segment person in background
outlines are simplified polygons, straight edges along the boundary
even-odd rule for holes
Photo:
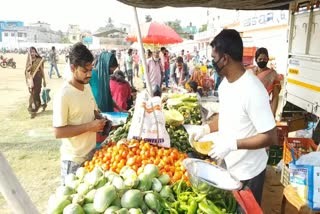
[[[139,65],[140,59],[138,53],[138,52],[139,51],[135,50],[132,57],[133,58],[133,62],[134,76],[137,76],[135,77],[139,78]]]
[[[185,62],[188,62],[188,64],[191,59],[191,55],[189,51],[187,51],[186,58],[187,61]]]
[[[275,121],[269,103],[269,97],[262,83],[252,73],[245,70],[242,63],[243,53],[243,43],[239,33],[235,30],[231,29],[224,29],[211,41],[213,64],[217,73],[224,77],[219,88],[219,114],[208,124],[192,130],[189,136],[189,141],[192,145],[202,137],[212,132],[218,131],[218,134],[208,155],[212,158],[218,160],[225,160],[228,171],[243,183],[244,187],[248,187],[252,192],[258,204],[261,204],[262,195],[268,157],[266,151],[266,147],[277,144],[277,134]]]
[[[98,91],[96,99],[98,108],[101,112],[113,112],[115,108],[119,111],[123,112],[127,110],[125,110],[118,106],[116,102],[112,99],[110,88],[110,75],[112,75],[114,71],[118,68],[118,63],[116,58],[114,54],[107,52],[102,52],[99,57],[98,62],[96,67],[97,73],[98,82],[96,91],[97,90]]]
[[[119,70],[118,70],[113,74],[111,75],[110,80],[110,84],[111,94],[112,98],[117,105],[118,106],[122,109],[124,110],[128,110],[128,100],[130,99],[131,95],[131,88],[129,83],[125,80],[125,76],[123,72]],[[117,109],[113,109],[116,111],[117,111]]]
[[[70,66],[72,73],[72,78],[70,81],[66,81],[56,94],[53,105],[53,124],[55,137],[62,140],[62,144],[60,149],[61,157],[61,171],[62,185],[65,185],[65,176],[71,173],[75,173],[77,169],[83,165],[86,160],[91,160],[95,151],[96,141],[96,132],[102,131],[107,120],[101,118],[98,113],[96,104],[90,88],[88,84],[91,77],[92,69],[93,56],[86,46],[81,43],[76,43],[71,49],[69,55]]]
[[[187,57],[184,53],[184,49],[182,49],[181,52],[180,56],[181,56],[184,62],[187,63]]]
[[[200,63],[200,58],[199,51],[196,51],[196,55],[194,56],[192,60],[194,65],[197,66],[199,66],[201,62]]]
[[[167,89],[169,87],[169,83],[170,69],[170,59],[169,52],[166,48],[164,55],[164,62],[165,78],[165,83]]]
[[[163,73],[164,73],[164,69],[161,62],[159,54],[160,54],[160,51],[158,50],[154,52],[152,58],[149,59],[147,63],[148,68],[147,71],[149,76],[151,87],[158,85],[160,87],[162,83]]]
[[[203,95],[203,92],[201,87],[199,87],[196,81],[191,81],[187,84],[189,84],[189,88],[188,92],[191,93],[196,93],[198,100],[200,100]]]
[[[97,104],[98,101],[98,79],[97,68],[98,60],[99,56],[95,54],[93,64],[92,75],[90,79],[89,84],[91,87],[93,95]]]
[[[276,71],[272,69],[267,67],[267,66],[269,59],[268,49],[262,47],[257,50],[255,54],[255,60],[257,64],[257,66],[253,71],[264,85],[269,95],[270,99],[270,103],[273,115],[274,115],[275,117],[278,106],[279,98],[279,94],[281,89],[280,78]]]
[[[165,47],[161,47],[160,50],[160,55],[159,53],[160,59],[160,63],[161,61],[162,66],[164,69],[164,73],[162,74],[163,78],[164,76],[163,81],[165,81],[165,54],[166,48]]]
[[[131,88],[131,94],[130,98],[127,103],[127,107],[128,106],[127,110],[129,110],[133,107],[134,107],[135,102],[137,93],[138,92],[136,88],[132,87]]]
[[[37,112],[41,106],[41,101],[40,96],[42,85],[43,82],[43,87],[46,87],[46,83],[44,71],[44,59],[42,59],[38,53],[35,47],[30,47],[30,52],[28,53],[28,57],[26,65],[25,74],[26,80],[28,87],[29,93],[30,93],[28,110],[30,114],[31,120],[35,117]],[[42,107],[43,107],[43,112],[46,108],[46,104],[45,103]]]
[[[170,78],[173,84],[177,85],[178,86],[184,86],[184,85],[189,78],[189,72],[188,67],[186,63],[184,63],[183,59],[180,55],[180,57],[177,57],[176,62],[171,65],[170,72]]]
[[[57,65],[57,61],[58,61],[56,50],[54,46],[53,46],[51,51],[49,55],[49,59],[51,67],[50,66],[49,76],[50,80],[52,78],[52,74],[53,68],[54,68],[59,79],[60,77],[61,79],[61,74],[60,76],[59,71]]]
[[[133,50],[131,49],[129,49],[126,56],[125,61],[126,74],[129,82],[130,82],[131,86],[133,86],[133,60],[132,56]]]

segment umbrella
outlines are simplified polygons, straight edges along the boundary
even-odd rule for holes
[[[183,41],[181,38],[173,29],[166,25],[155,22],[149,22],[141,25],[140,26],[142,38],[143,43],[150,44],[163,44],[161,45],[179,43]],[[136,42],[137,40],[137,36],[134,32],[134,34],[130,34],[127,38],[127,41]]]

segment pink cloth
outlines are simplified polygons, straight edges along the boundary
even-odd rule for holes
[[[128,82],[123,82],[125,83],[114,81],[116,80],[110,80],[110,87],[111,95],[114,101],[118,106],[124,110],[127,110],[127,102],[131,95],[131,88]],[[117,111],[117,109],[114,109],[114,111]]]
[[[134,64],[139,65],[139,55],[138,54],[134,54],[133,56],[133,60]]]
[[[164,70],[162,64],[160,60],[158,61],[153,60],[153,58],[150,58],[147,63],[148,65],[148,72],[151,85],[151,86],[155,86],[156,85],[161,86],[162,78],[162,73]]]

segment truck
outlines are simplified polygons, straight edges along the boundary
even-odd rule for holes
[[[284,86],[285,84],[285,92],[283,97],[284,107],[282,111],[283,119],[288,115],[303,115],[305,120],[314,124],[311,128],[313,131],[312,137],[315,142],[320,143],[320,127],[319,123],[320,111],[320,1],[314,1],[298,0],[290,2],[289,13],[290,13],[289,20],[288,45],[288,66]],[[299,128],[306,128],[306,123],[296,126]]]

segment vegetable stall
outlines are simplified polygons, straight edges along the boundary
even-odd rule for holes
[[[188,134],[185,128],[185,123],[198,125],[202,124],[201,107],[197,98],[194,94],[167,94],[162,101],[162,107],[159,112],[163,112],[165,120],[165,128],[170,138],[171,146],[165,147],[153,142],[148,142],[148,138],[140,139],[128,139],[130,129],[138,126],[134,123],[135,112],[132,111],[124,124],[111,131],[108,138],[95,153],[92,159],[85,162],[83,167],[79,168],[76,173],[67,175],[65,185],[57,188],[50,198],[48,204],[48,213],[128,213],[185,213],[189,214],[194,213],[237,213],[237,202],[230,185],[223,189],[211,185],[210,182],[200,181],[187,168],[190,161],[199,160],[187,157],[189,156],[203,159],[201,163],[212,166],[216,163],[208,158],[204,149],[197,149],[200,153],[190,146],[188,140]],[[216,174],[213,170],[211,174]]]

